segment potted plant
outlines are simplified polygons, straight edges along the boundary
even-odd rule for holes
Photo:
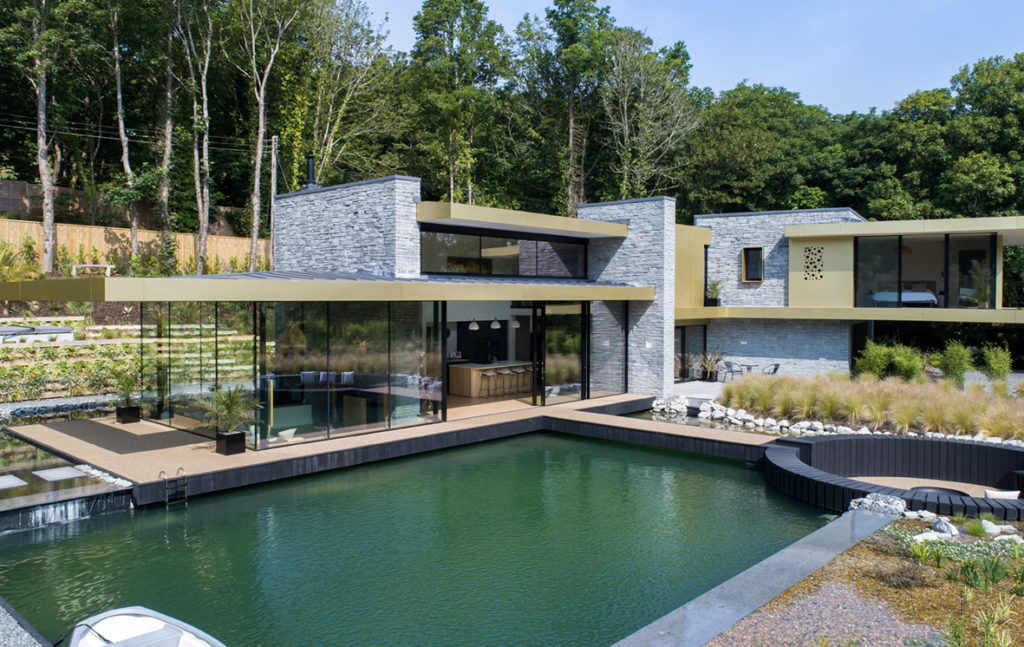
[[[725,357],[723,353],[717,349],[713,351],[703,353],[700,360],[701,378],[704,381],[716,382],[718,377],[717,372],[718,364]]]
[[[715,307],[719,306],[721,290],[722,286],[721,281],[712,279],[707,282],[705,290],[704,303],[704,307]]]
[[[246,432],[235,430],[241,424],[255,421],[247,412],[261,408],[259,404],[245,394],[243,386],[238,385],[233,387],[214,387],[209,398],[196,403],[205,411],[203,427],[216,429],[216,450],[218,454],[229,455],[245,452]]]
[[[141,418],[141,406],[133,404],[134,396],[139,384],[139,375],[134,366],[129,365],[125,367],[121,366],[115,368],[113,374],[118,399],[114,402],[117,423],[121,424],[139,422]]]

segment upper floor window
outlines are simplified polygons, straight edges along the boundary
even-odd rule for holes
[[[491,235],[498,232],[477,233],[464,233],[421,226],[421,273],[568,278],[586,278],[586,243],[577,241],[542,237],[506,237]]]
[[[744,282],[763,282],[763,248],[759,247],[750,247],[742,249],[742,277]]]

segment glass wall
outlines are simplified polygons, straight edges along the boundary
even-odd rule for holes
[[[330,331],[330,377],[331,435],[343,435],[383,429],[387,427],[388,361],[388,302],[336,302],[329,305]]]
[[[393,302],[390,307],[390,354],[391,360],[389,402],[390,427],[394,427],[436,421],[441,418],[442,390],[441,333],[439,304],[435,302]]]
[[[615,301],[596,301],[591,304],[590,327],[590,398],[622,393],[626,392],[626,375],[625,358],[627,302]]]
[[[994,234],[939,234],[856,238],[855,305],[859,307],[899,307],[994,308],[996,280],[995,263],[996,238]]]
[[[142,398],[141,402],[145,417],[160,420],[169,420],[171,416],[170,393],[170,370],[171,366],[169,324],[170,306],[166,303],[141,303],[140,353],[142,386]]]
[[[586,278],[586,243],[580,242],[543,240],[524,237],[517,238],[484,236],[452,232],[426,231],[421,231],[421,272],[426,273],[446,273],[487,275]]]
[[[212,304],[215,308],[216,332],[216,378],[219,388],[241,388],[243,398],[254,407],[248,411],[239,429],[245,430],[247,434],[247,444],[251,447],[255,447],[259,420],[263,410],[256,410],[255,406],[258,402],[258,393],[256,387],[257,363],[258,359],[256,321],[254,313],[255,304],[246,302],[219,302]]]
[[[545,308],[545,351],[544,364],[545,392],[545,404],[550,404],[581,399],[582,395],[581,377],[582,373],[582,305],[578,303],[548,303]]]
[[[952,307],[971,308],[993,308],[995,292],[994,286],[995,276],[993,255],[994,239],[992,235],[951,235],[949,237],[949,282],[950,302]]]
[[[170,381],[168,390],[170,402],[168,424],[176,428],[194,431],[213,438],[216,430],[205,422],[204,410],[201,405],[207,391],[212,390],[216,383],[215,303],[205,302],[176,302],[169,305],[168,346],[170,359],[169,366]]]
[[[900,248],[898,236],[857,238],[855,253],[856,260],[855,277],[855,306],[860,307],[899,307],[899,256]]]

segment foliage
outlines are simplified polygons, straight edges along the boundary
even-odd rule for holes
[[[38,278],[40,274],[40,269],[34,258],[26,252],[25,248],[13,244],[6,241],[0,241],[0,281],[19,281],[32,280]]]
[[[992,344],[987,344],[982,349],[982,363],[980,369],[990,380],[1006,380],[1012,369],[1012,356],[1009,350],[1006,346],[999,346]]]
[[[854,373],[869,373],[881,379],[892,376],[898,376],[911,381],[919,375],[924,366],[924,361],[919,351],[913,348],[899,344],[887,345],[879,344],[868,339],[867,344],[855,360],[854,365]]]
[[[195,402],[204,412],[204,427],[229,432],[235,431],[239,425],[257,421],[250,414],[255,411],[261,409],[261,405],[247,395],[243,385],[225,387],[218,387],[213,389],[209,397]]]
[[[138,367],[132,364],[118,365],[110,372],[113,379],[118,397],[117,405],[126,407],[131,406],[134,393],[138,390],[140,381]]]
[[[705,296],[711,299],[716,299],[720,297],[722,285],[721,281],[716,279],[707,280],[707,284],[705,290]]]
[[[936,364],[946,377],[956,382],[958,386],[963,387],[966,372],[973,369],[973,362],[970,350],[958,341],[949,340],[942,352],[935,359]]]

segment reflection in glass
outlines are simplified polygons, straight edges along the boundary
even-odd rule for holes
[[[584,243],[539,241],[534,239],[484,236],[447,232],[421,231],[421,271],[425,273],[447,273],[506,276],[527,276],[584,278],[586,247]]]
[[[898,265],[899,259],[899,240],[895,235],[886,237],[868,237],[856,239],[856,257],[855,282],[856,288],[855,305],[859,307],[899,307]]]
[[[441,394],[441,352],[439,310],[437,302],[393,302],[391,306],[390,344],[391,356],[390,391],[390,426],[394,427],[440,420]]]
[[[594,301],[592,305],[590,332],[591,330],[590,397],[597,397],[625,392],[625,351],[626,303],[619,301]]]
[[[204,302],[175,302],[170,305],[169,343],[170,367],[169,395],[171,406],[167,423],[176,428],[193,431],[209,437],[215,437],[215,429],[205,424],[204,410],[197,404],[216,383],[216,372],[214,303]]]
[[[220,388],[234,388],[240,386],[247,401],[256,402],[257,398],[255,377],[257,368],[257,357],[255,351],[256,332],[254,328],[253,310],[254,304],[245,302],[217,302],[216,307],[216,379]],[[251,420],[243,425],[247,433],[247,442],[250,447],[255,447],[255,431],[258,427],[251,423],[259,418],[259,412],[254,410],[247,413],[247,417]]]
[[[985,309],[994,307],[994,260],[991,253],[992,239],[991,235],[958,235],[950,234],[949,239],[949,288],[951,303],[954,307],[969,308],[981,308]]]
[[[580,303],[554,303],[546,305],[544,374],[545,380],[545,403],[550,404],[578,399],[582,398],[581,375],[582,308]]]
[[[387,424],[388,323],[388,304],[384,302],[338,302],[329,304],[330,340],[329,378],[331,413],[331,436],[383,429]]]
[[[145,417],[164,421],[171,416],[170,398],[170,383],[169,304],[163,302],[141,303],[141,343],[142,405]]]

